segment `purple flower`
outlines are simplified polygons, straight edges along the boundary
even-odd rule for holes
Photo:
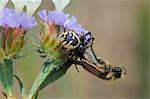
[[[83,36],[87,34],[89,32],[83,28],[77,21],[77,18],[75,16],[71,16],[68,14],[62,13],[64,12],[54,11],[49,11],[47,16],[46,11],[47,10],[42,10],[44,11],[40,11],[38,14],[42,21],[48,21],[49,25],[51,22],[55,24],[53,25],[57,25],[65,29],[66,30],[70,31],[74,31],[78,36]],[[84,37],[85,41],[85,42],[91,44],[92,42],[91,35],[88,35]]]
[[[12,28],[21,28],[25,30],[32,28],[35,24],[36,26],[36,21],[34,17],[29,16],[25,13],[18,13],[14,10],[12,9],[4,8],[1,13],[2,13],[1,17],[0,18],[0,25],[5,26],[3,27],[8,26]]]
[[[68,15],[63,13],[64,12],[54,11],[49,11],[48,16],[48,21],[50,22],[54,22],[55,25],[58,25],[63,26],[63,25],[68,18]]]
[[[71,16],[71,19],[69,15],[70,14],[66,14],[62,12],[56,11],[49,11],[48,15],[47,17],[46,10],[42,10],[44,11],[40,11],[38,14],[42,20],[43,21],[48,21],[49,23],[52,22],[55,24],[53,25],[58,25],[62,27],[67,30],[71,30],[77,33],[78,34],[82,34],[83,33],[84,35],[85,29],[83,28],[82,27],[77,21],[76,17],[75,16]]]

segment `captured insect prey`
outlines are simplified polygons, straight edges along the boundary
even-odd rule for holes
[[[100,67],[100,66],[88,63],[86,60],[82,60],[84,61],[74,61],[74,63],[82,66],[85,70],[94,75],[104,80],[114,80],[119,78],[123,78],[126,73],[126,71],[124,67],[110,67],[112,66],[104,67]]]

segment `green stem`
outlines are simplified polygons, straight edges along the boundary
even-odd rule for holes
[[[8,95],[7,93],[7,99],[12,99],[12,93],[11,89],[8,89],[8,93],[7,91]]]

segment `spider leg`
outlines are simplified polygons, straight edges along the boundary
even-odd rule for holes
[[[74,64],[77,71],[78,73],[79,71],[79,70],[76,64]]]
[[[90,47],[93,54],[96,60],[99,62],[99,61],[94,51],[93,46],[92,44]]]

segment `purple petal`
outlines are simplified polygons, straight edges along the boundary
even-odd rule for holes
[[[64,24],[64,27],[71,28],[71,27],[75,27],[77,25],[77,21],[76,17],[72,16],[70,20],[69,20],[67,24]]]
[[[3,15],[2,16],[0,20],[0,25],[4,26],[8,26],[12,28],[19,28],[21,25],[21,28],[26,29],[32,28],[35,24],[36,26],[36,22],[34,17],[29,16],[25,13],[18,13],[14,11],[16,10],[5,8],[4,8],[2,12]]]
[[[20,27],[20,24],[23,18],[21,14],[14,14],[10,13],[4,20],[5,22],[4,23],[13,28],[18,27],[16,28]]]
[[[62,12],[54,11],[50,11],[48,14],[48,21],[50,22],[54,22],[55,25],[61,25],[61,27],[68,18],[68,15],[67,15]]]
[[[73,15],[70,19],[69,16],[69,14],[66,14],[62,12],[56,11],[49,11],[48,16],[46,14],[46,10],[44,10],[38,13],[38,15],[39,15],[41,19],[45,21],[46,20],[48,20],[48,22],[54,22],[55,25],[58,25],[66,29],[66,30],[70,30],[75,32],[80,35],[81,33],[84,34],[85,34],[86,30],[77,22],[77,18],[74,16]]]
[[[35,18],[33,17],[27,16],[26,14],[22,15],[24,16],[21,23],[21,27],[26,30],[31,28],[37,24]]]
[[[76,17],[72,16],[71,19],[69,19],[65,22],[64,27],[68,30],[72,30],[78,34],[82,33],[86,30],[83,28],[82,27],[77,21]]]
[[[43,11],[38,12],[38,14],[43,21],[45,21],[49,18],[48,17],[46,13],[46,10],[41,10]]]

